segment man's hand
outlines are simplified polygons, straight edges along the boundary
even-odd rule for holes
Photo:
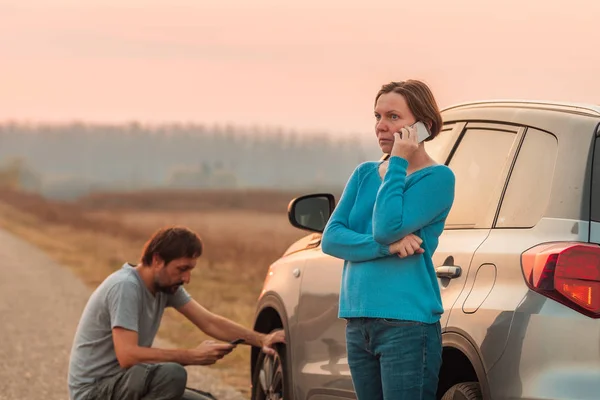
[[[263,352],[269,355],[274,355],[276,350],[272,347],[277,343],[285,343],[285,334],[284,330],[276,330],[264,336],[261,343]]]
[[[416,254],[420,254],[424,253],[424,249],[421,249],[422,239],[417,236],[413,234],[410,234],[396,242],[392,243],[389,248],[391,254],[398,254],[399,258],[404,258]]]
[[[196,365],[210,365],[215,363],[226,355],[230,353],[235,346],[228,343],[221,343],[209,340],[203,342],[196,348],[190,351],[191,359],[189,364]]]

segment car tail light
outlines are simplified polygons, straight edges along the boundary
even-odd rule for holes
[[[523,273],[527,284],[531,290],[553,299],[588,316],[595,318],[600,318],[600,246],[581,243],[546,243],[534,247],[524,252],[521,258]]]

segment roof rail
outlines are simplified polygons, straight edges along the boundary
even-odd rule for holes
[[[545,107],[549,108],[562,109],[566,111],[573,111],[584,112],[596,116],[600,116],[600,106],[591,104],[579,103],[532,100],[506,99],[492,99],[488,100],[483,100],[458,103],[445,107],[440,111],[444,111],[466,107],[481,107],[493,105],[502,106],[506,106],[510,105],[517,106]]]

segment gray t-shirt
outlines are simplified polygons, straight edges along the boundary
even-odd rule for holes
[[[138,345],[144,347],[151,347],[160,324],[165,307],[182,307],[192,298],[182,286],[172,295],[160,292],[154,295],[150,292],[133,266],[127,263],[123,267],[106,278],[92,294],[84,310],[77,329],[71,351],[68,381],[71,400],[79,400],[85,397],[86,392],[90,389],[90,385],[99,379],[113,375],[121,371],[115,352],[111,328],[119,327],[138,332]]]

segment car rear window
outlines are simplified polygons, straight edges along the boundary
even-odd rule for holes
[[[526,133],[523,143],[519,151],[502,203],[496,226],[500,228],[527,228],[535,226],[544,214],[549,202],[556,163],[558,144],[556,137],[550,134],[529,127]]]
[[[594,154],[592,170],[591,200],[590,219],[596,222],[600,222],[600,140],[597,136],[595,139]]]

